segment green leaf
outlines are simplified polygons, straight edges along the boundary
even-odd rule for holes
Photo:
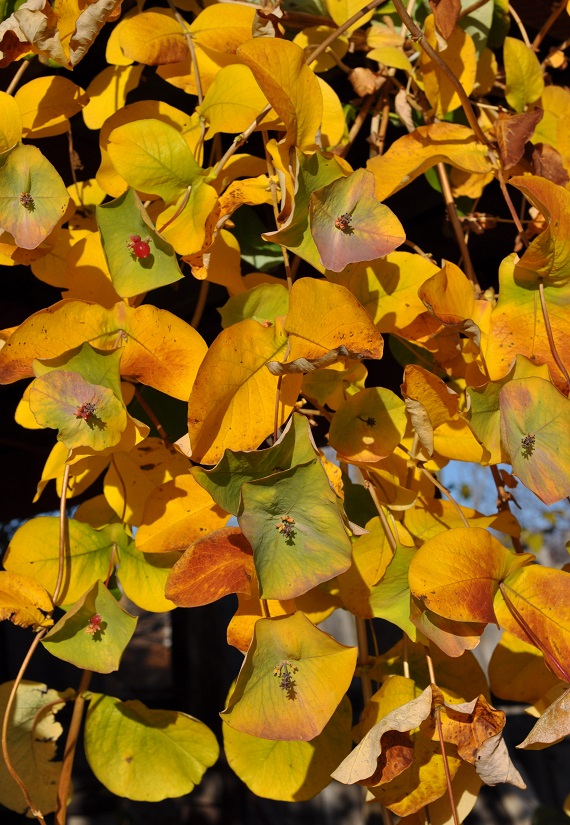
[[[70,449],[84,447],[97,451],[105,450],[118,444],[127,424],[127,413],[125,405],[108,388],[89,383],[78,373],[55,370],[34,380],[30,388],[29,395],[30,408],[39,425],[59,430],[57,439]]]
[[[180,553],[143,553],[137,549],[134,540],[129,538],[121,525],[115,524],[108,527],[108,533],[114,536],[119,548],[119,558],[120,564],[118,576],[126,596],[139,607],[149,612],[164,612],[172,610],[176,605],[164,596],[167,578],[173,565],[180,557]]]
[[[222,715],[222,719],[235,730],[268,739],[310,741],[320,734],[338,706],[352,679],[356,662],[357,648],[341,645],[330,636],[315,627],[303,613],[297,612],[292,615],[258,620],[255,625],[254,637],[239,674],[235,688]]]
[[[69,202],[69,194],[61,177],[53,166],[36,147],[29,145],[19,145],[10,153],[0,171],[0,228],[10,233],[17,245],[26,249],[35,249],[49,234],[63,217]]]
[[[416,552],[416,548],[397,545],[394,556],[381,580],[371,588],[369,599],[373,616],[377,618],[382,618],[398,626],[415,642],[417,633],[416,628],[410,620],[410,589],[408,581],[408,574],[410,563]]]
[[[227,449],[219,462],[212,470],[206,471],[199,467],[192,468],[191,473],[199,484],[208,491],[214,500],[223,510],[236,516],[240,508],[240,493],[242,485],[246,482],[268,477],[292,467],[312,461],[318,453],[310,432],[310,426],[305,416],[294,413],[277,442],[271,448],[254,451],[234,451]]]
[[[138,620],[122,609],[102,581],[97,581],[44,637],[42,644],[51,654],[80,668],[102,673],[108,673],[118,670],[121,658],[134,633]],[[100,617],[99,621],[92,621],[96,616]]]
[[[335,272],[340,272],[350,263],[375,260],[392,252],[405,241],[405,232],[399,220],[391,210],[376,199],[374,174],[364,169],[359,169],[347,177],[339,179],[310,195],[310,222],[313,239],[324,267]]]
[[[120,366],[122,350],[106,351],[95,348],[88,343],[83,343],[82,345],[69,350],[54,358],[46,359],[35,359],[32,365],[37,378],[55,370],[60,370],[78,373],[89,383],[103,386],[111,390],[118,399],[122,401],[122,394],[120,376]]]
[[[242,505],[238,518],[241,529],[253,548],[254,558],[262,598],[283,600],[295,598],[321,583],[329,580],[348,569],[351,558],[351,543],[346,531],[337,499],[319,458],[306,464],[297,466],[264,479],[246,483],[242,488]]]
[[[223,725],[224,750],[231,768],[253,793],[260,797],[289,802],[297,802],[312,798],[331,782],[331,773],[350,751],[351,745],[352,710],[349,699],[345,696],[322,732],[310,742],[300,741],[275,741],[253,736],[234,729],[227,724]]]
[[[523,112],[527,104],[532,103],[539,99],[544,89],[544,83],[541,65],[534,51],[526,45],[523,41],[516,38],[506,37],[504,42],[503,51],[506,87],[505,94],[508,104],[517,112]]]
[[[196,162],[186,141],[177,129],[161,121],[154,119],[144,119],[125,124],[116,128],[110,133],[107,150],[113,165],[118,173],[130,186],[139,191],[159,195],[167,204],[175,201],[196,178],[205,173]]]
[[[275,284],[260,284],[250,289],[231,297],[219,311],[224,329],[247,318],[251,318],[265,325],[273,324],[277,316],[286,315],[289,308],[289,293],[285,285]]]
[[[178,266],[176,256],[171,246],[157,233],[138,196],[132,189],[128,189],[123,195],[96,208],[97,221],[101,235],[103,247],[114,287],[121,297],[128,298],[180,280],[183,276]],[[129,247],[133,235],[149,242],[150,254],[145,258],[138,258]]]
[[[7,744],[13,766],[24,783],[35,805],[46,815],[56,809],[57,789],[62,762],[55,759],[58,739],[63,731],[61,724],[55,721],[54,713],[64,705],[66,700],[65,694],[49,688],[44,684],[24,680],[19,686],[7,730]],[[20,788],[10,775],[3,758],[0,762],[0,803],[11,810],[23,814],[29,809]],[[6,682],[0,686],[0,724],[4,720],[6,705],[14,682]]]
[[[116,698],[99,694],[90,694],[90,702],[85,725],[85,750],[88,762],[98,780],[114,794],[136,801],[155,802],[166,798],[179,797],[191,792],[200,781],[207,768],[214,764],[220,754],[215,736],[203,723],[189,715],[169,710],[151,710],[139,701],[122,702]]]

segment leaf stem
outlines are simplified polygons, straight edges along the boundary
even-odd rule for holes
[[[455,202],[453,197],[448,175],[444,163],[440,162],[436,167],[442,190],[442,191],[448,214],[464,263],[467,276],[472,283],[477,293],[480,294],[481,290],[472,262],[461,224],[458,217]]]
[[[43,637],[47,633],[47,628],[42,628],[35,636],[23,661],[12,687],[6,706],[2,727],[1,742],[3,755],[6,767],[12,778],[20,788],[31,813],[42,825],[46,825],[42,812],[35,806],[32,800],[25,784],[15,769],[10,757],[8,746],[8,730],[10,719],[18,688],[24,676],[28,665],[36,649]]]
[[[539,49],[540,45],[560,15],[564,10],[568,4],[563,0],[559,0],[559,2],[545,22],[535,37],[532,43],[532,48],[536,51]]]
[[[340,151],[336,153],[341,157],[346,157],[361,129],[372,106],[375,96],[374,94],[368,94],[362,100],[360,108],[349,132],[347,143],[341,147]]]
[[[9,85],[6,90],[6,94],[12,95],[17,87],[22,77],[26,71],[32,60],[27,60],[23,59],[18,69],[12,78]]]
[[[269,140],[269,136],[267,130],[263,128],[262,135],[265,152],[267,170],[270,183],[270,187],[272,198],[273,210],[277,229],[279,229],[278,219],[279,213],[279,207],[277,197],[277,192],[275,178],[276,171],[272,160],[267,151],[267,144]],[[281,249],[285,270],[288,290],[291,291],[293,279],[288,251],[285,247],[281,245]]]
[[[454,825],[460,825],[453,792],[452,783],[447,757],[443,734],[443,730],[441,720],[441,707],[436,704],[434,708],[434,714],[437,727],[446,780],[447,788]],[[431,657],[428,646],[424,646],[430,682],[435,687],[437,687],[432,657]]]
[[[556,347],[550,322],[549,315],[545,299],[543,277],[538,278],[540,300],[543,317],[544,322],[550,348],[553,357],[560,371],[566,380],[568,386],[570,389],[570,376],[564,364],[561,359]]]
[[[274,412],[273,435],[273,444],[275,444],[278,439],[279,423],[279,410],[280,396],[282,380],[283,375],[279,375],[277,383],[276,392],[275,407]]]
[[[67,519],[66,504],[70,470],[70,465],[66,464],[64,469],[60,499],[59,518],[59,551],[58,572],[52,600],[54,605],[56,605],[62,590],[65,560],[65,556],[67,548],[68,540]]]
[[[143,409],[167,447],[172,449],[172,444],[164,428],[156,415],[136,385],[134,385],[134,395],[137,401]]]
[[[389,546],[393,553],[395,553],[397,549],[397,537],[392,531],[377,495],[373,480],[367,471],[361,470],[366,483],[365,485],[367,488],[372,498],[377,510],[381,524],[385,533]]]
[[[357,638],[358,652],[358,665],[362,668],[361,677],[361,683],[364,706],[369,702],[373,694],[372,687],[372,681],[370,676],[366,669],[369,664],[370,655],[369,654],[367,632],[365,619],[355,615],[355,625]]]
[[[413,38],[417,40],[426,53],[431,59],[446,76],[456,90],[459,97],[468,122],[479,141],[489,146],[489,141],[482,130],[478,122],[471,104],[465,91],[458,78],[428,41],[422,31],[413,20],[406,10],[403,5],[402,0],[393,0],[393,3],[401,19],[410,32]]]
[[[201,282],[197,303],[190,323],[190,325],[195,329],[197,329],[202,317],[204,311],[209,290],[209,286],[210,282],[206,279]]]
[[[513,221],[518,232],[522,242],[525,246],[529,245],[528,239],[524,233],[524,229],[519,216],[515,208],[507,188],[501,166],[499,166],[497,171],[500,187]]]
[[[71,721],[67,736],[57,794],[57,806],[55,816],[55,825],[65,825],[71,777],[75,753],[86,699],[84,695],[89,686],[92,675],[92,671],[84,670],[82,674],[74,704]]]
[[[449,491],[432,473],[422,466],[421,471],[448,499],[450,501],[460,517],[465,527],[470,527],[469,523],[461,507]]]
[[[174,214],[157,230],[159,234],[163,232],[167,227],[175,221],[177,217],[181,214],[185,207],[188,202],[191,193],[192,187],[191,183],[187,188],[180,205],[176,210]]]

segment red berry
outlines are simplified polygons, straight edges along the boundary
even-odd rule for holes
[[[136,258],[143,259],[149,257],[150,253],[150,247],[148,243],[139,239],[138,241],[133,242],[132,250]]]

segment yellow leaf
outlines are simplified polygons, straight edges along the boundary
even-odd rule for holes
[[[218,133],[242,133],[264,108],[268,101],[255,79],[252,70],[242,63],[221,68],[205,95],[203,102],[196,110],[205,120],[208,126],[205,138],[209,139]],[[280,127],[281,121],[274,111],[263,120],[257,129],[274,129]]]
[[[110,459],[106,456],[95,455],[71,465],[67,496],[71,498],[84,492],[101,474],[107,467]],[[34,502],[38,500],[50,479],[56,481],[56,491],[59,497],[61,493],[65,466],[69,457],[69,450],[60,442],[56,442],[47,459],[43,469],[41,478],[37,486],[37,490]]]
[[[489,665],[489,677],[491,689],[494,695],[502,699],[525,704],[534,704],[545,694],[554,687],[560,684],[560,680],[546,667],[543,656],[537,648],[508,632],[504,632],[492,655]]]
[[[348,50],[348,39],[346,34],[340,36],[314,61],[309,64],[311,69],[316,72],[323,72],[328,70],[337,66],[337,62],[343,58]],[[302,48],[305,54],[305,58],[309,57],[311,52],[325,40],[331,33],[331,29],[327,26],[311,26],[300,31],[292,41],[301,48]]]
[[[119,46],[125,56],[137,62],[149,65],[157,65],[174,63],[184,60],[189,52],[188,44],[181,26],[170,9],[156,8],[150,8],[122,22],[118,36]]]
[[[279,742],[252,736],[235,730],[227,724],[223,725],[224,748],[229,765],[241,780],[259,797],[289,802],[296,802],[310,799],[330,783],[330,774],[350,749],[351,740],[350,731],[352,722],[349,698],[344,697],[331,719],[319,735],[309,742],[283,741]]]
[[[474,97],[483,97],[490,93],[495,83],[498,72],[498,67],[496,58],[492,51],[488,48],[484,48],[477,62],[477,70],[475,84],[473,91]]]
[[[329,15],[339,27],[360,10],[367,4],[367,0],[326,0],[326,7]],[[345,32],[349,34],[356,29],[363,26],[372,18],[374,11],[370,11],[364,15]]]
[[[492,170],[492,164],[488,156],[488,148],[483,144],[478,142],[472,130],[462,125],[444,122],[419,127],[413,132],[398,139],[390,147],[386,153],[367,162],[367,168],[374,173],[376,181],[376,197],[381,201],[398,191],[428,169],[440,162],[444,162],[465,171],[483,173]]]
[[[403,401],[392,392],[384,387],[369,387],[349,397],[333,416],[329,433],[330,443],[342,459],[354,462],[374,463],[390,455],[397,446],[404,434],[407,424],[406,407]]]
[[[129,524],[139,526],[143,520],[146,501],[153,491],[160,485],[187,471],[189,463],[183,456],[168,449],[159,438],[148,438],[127,453],[118,453],[114,455],[113,461],[104,479],[104,494],[109,504],[122,520]]]
[[[125,374],[182,400],[187,400],[199,364],[206,350],[206,343],[190,325],[168,312],[146,304],[136,308],[119,303],[109,310],[99,306],[78,301],[63,301],[54,306],[38,312],[20,325],[0,352],[0,375],[8,383],[33,374],[32,363],[38,352],[45,358],[55,357],[88,340],[94,347],[108,351],[124,344],[121,368]]]
[[[412,64],[401,48],[393,46],[381,46],[373,49],[366,55],[368,59],[377,61],[377,62],[386,66],[404,70],[411,74],[413,70]]]
[[[201,47],[220,52],[231,54],[235,54],[238,47],[252,37],[252,30],[255,14],[254,8],[240,5],[229,5],[217,3],[202,10],[189,27],[194,41]]]
[[[419,545],[447,529],[464,526],[464,522],[452,502],[444,499],[426,498],[422,496],[418,500],[414,508],[406,512],[404,521],[407,528]],[[468,521],[474,526],[494,529],[516,537],[520,537],[520,526],[512,513],[506,511],[490,516],[485,516],[473,509],[461,506],[461,512]]]
[[[246,319],[222,331],[210,347],[199,371],[189,401],[189,435],[192,459],[201,463],[214,464],[220,460],[226,448],[243,450],[254,449],[273,431],[278,378],[265,367],[268,361],[277,360],[285,354],[286,336],[278,327],[265,328],[255,320]],[[287,419],[297,398],[301,380],[301,375],[284,376],[281,388],[278,417],[279,427]]]
[[[26,138],[34,139],[64,134],[70,128],[68,118],[78,113],[88,104],[89,98],[83,89],[64,77],[51,75],[37,78],[19,88],[14,97],[20,109],[23,128],[23,133]]]
[[[292,615],[273,619],[260,619],[255,626],[254,639],[243,664],[235,687],[222,714],[222,719],[235,730],[269,739],[308,741],[319,735],[340,703],[353,677],[357,650],[340,644],[327,634],[319,630],[299,611]]]
[[[4,92],[0,92],[0,109],[3,114],[0,124],[0,154],[5,152],[12,148],[18,143],[22,136],[22,120],[19,107],[13,97]]]
[[[113,287],[99,232],[95,231],[86,233],[76,239],[67,253],[65,265],[65,274],[67,291],[62,294],[65,299],[84,301],[92,301],[110,310],[121,299]]]
[[[456,26],[447,41],[447,49],[440,51],[436,35],[434,15],[429,15],[426,19],[424,29],[425,37],[433,48],[438,52],[441,59],[451,70],[460,82],[468,97],[471,93],[475,84],[477,70],[477,55],[474,42],[470,36],[460,28]],[[424,50],[420,49],[420,66],[426,95],[435,112],[435,117],[442,118],[448,113],[460,107],[461,101],[454,86],[446,75]]]
[[[54,620],[44,615],[53,611],[52,601],[46,590],[35,580],[27,576],[9,572],[0,571],[0,621],[7,619],[17,626],[38,628],[51,626]]]
[[[353,540],[352,566],[345,572],[336,577],[341,599],[345,608],[355,615],[365,618],[371,619],[373,615],[369,600],[371,588],[382,578],[389,564],[393,557],[393,553],[388,544],[385,533],[380,523],[379,518],[375,517],[365,525],[368,533]]]
[[[197,42],[195,46],[196,58],[203,92],[207,93],[217,74],[223,67],[244,62],[235,55],[200,47]],[[183,61],[176,63],[159,66],[156,71],[157,75],[172,85],[188,94],[197,95],[197,87],[194,75],[194,68],[190,56]],[[220,6],[226,13],[242,7],[229,7],[225,6]],[[248,35],[244,40],[248,40],[251,35],[251,30]]]
[[[341,102],[337,94],[329,84],[321,78],[317,77],[323,98],[323,115],[321,127],[321,140],[324,149],[336,146],[340,144],[345,133],[346,127],[344,113]]]
[[[222,229],[217,235],[212,246],[208,249],[209,261],[206,277],[208,281],[225,286],[231,296],[245,290],[245,286],[241,274],[241,262],[239,242],[235,236],[227,230]]]
[[[128,66],[108,66],[93,79],[87,88],[87,94],[89,98],[89,102],[83,111],[83,117],[87,127],[94,130],[99,129],[108,118],[123,107],[128,93],[137,87],[144,67],[127,65]]]
[[[120,35],[120,30],[124,23],[135,15],[139,13],[139,9],[135,7],[122,16],[121,19],[112,29],[107,42],[105,54],[105,59],[108,64],[119,66],[130,66],[134,61],[126,56],[121,48],[119,39]]]
[[[506,100],[513,109],[518,112],[524,111],[526,105],[539,99],[542,94],[544,87],[542,68],[535,52],[522,41],[516,38],[506,37],[504,42],[503,51],[506,87],[505,92]]]
[[[148,497],[144,506],[143,517],[135,537],[138,549],[145,553],[161,553],[184,550],[208,532],[223,528],[229,517],[222,509],[215,504],[208,492],[199,485],[191,475],[185,474],[164,483],[154,489]]]
[[[287,134],[284,140],[284,147],[296,146],[302,151],[316,149],[316,135],[321,125],[323,108],[322,95],[317,78],[305,63],[303,50],[292,42],[280,39],[266,38],[255,38],[239,48],[238,55],[246,61],[265,95],[286,126]]]
[[[211,242],[211,235],[216,218],[214,211],[218,201],[217,193],[213,186],[198,178],[189,187],[189,197],[187,188],[174,203],[161,213],[157,221],[157,226],[162,235],[179,255],[195,255],[208,248]],[[158,183],[154,188],[164,188],[157,177]],[[171,186],[167,184],[167,192]],[[209,216],[213,219],[208,223]]]
[[[285,323],[285,328],[289,336],[288,364],[299,358],[316,359],[337,348],[344,345],[352,357],[381,358],[383,351],[383,340],[367,313],[350,292],[343,286],[310,278],[303,278],[295,281],[290,294],[290,307]]]

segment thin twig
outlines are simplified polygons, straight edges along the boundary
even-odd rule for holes
[[[368,474],[365,470],[361,471],[366,482],[365,486],[366,486],[372,498],[377,510],[379,518],[391,550],[395,555],[397,548],[397,536],[393,533],[391,529],[376,492],[373,481],[369,473]]]
[[[172,447],[171,442],[164,428],[154,412],[136,385],[134,385],[134,395],[137,401],[145,412],[167,447]]]
[[[459,16],[459,20],[467,16],[477,10],[488,2],[490,0],[477,0],[465,9],[462,10]]]
[[[274,413],[273,436],[273,444],[275,444],[278,439],[279,423],[279,412],[280,396],[282,380],[282,375],[279,375],[276,390],[275,408]]]
[[[17,87],[22,77],[26,71],[32,60],[22,60],[21,64],[11,80],[9,85],[6,90],[6,94],[12,95]]]
[[[370,676],[366,669],[369,664],[369,655],[367,634],[366,625],[366,620],[355,615],[355,622],[358,650],[358,664],[361,668],[361,683],[364,706],[369,702],[373,694],[372,687],[372,681]]]
[[[543,318],[551,352],[556,364],[566,380],[568,388],[570,388],[570,376],[566,368],[559,355],[554,339],[545,298],[544,289],[544,282],[542,277],[539,277],[538,282],[540,300]]]
[[[350,150],[367,117],[375,97],[374,93],[365,96],[362,100],[360,108],[349,132],[347,143],[346,143],[337,154],[344,158]]]
[[[66,503],[70,471],[70,465],[66,464],[64,469],[60,499],[59,518],[59,553],[58,572],[53,595],[53,604],[56,605],[62,590],[65,561],[65,556],[67,548],[67,520]]]
[[[394,5],[400,17],[403,21],[410,32],[413,38],[417,40],[426,53],[430,58],[446,76],[455,88],[470,126],[475,134],[479,141],[489,146],[489,141],[480,126],[475,115],[472,105],[461,83],[455,74],[428,41],[422,31],[416,24],[403,6],[402,0],[393,0]]]
[[[510,511],[510,500],[521,510],[520,506],[513,495],[506,490],[502,481],[499,469],[495,464],[490,466],[497,491],[498,498],[497,507],[499,512]],[[511,540],[516,553],[520,554],[524,553],[524,549],[522,543],[518,537],[512,536]]]
[[[176,210],[172,217],[157,230],[160,234],[181,214],[185,207],[188,202],[192,189],[191,183],[187,188],[180,205]]]
[[[527,239],[518,214],[514,206],[506,185],[502,169],[499,165],[497,171],[500,187],[508,208],[518,232],[522,242],[526,246],[530,245]]]
[[[460,517],[465,527],[469,527],[470,526],[466,517],[462,509],[458,503],[447,488],[439,482],[439,480],[428,470],[422,466],[421,471],[448,499],[452,504]]]
[[[444,163],[440,162],[436,167],[440,183],[449,218],[453,228],[457,243],[460,249],[467,276],[472,283],[479,294],[482,292],[476,275],[474,269],[458,215],[449,180]]]
[[[46,825],[42,812],[35,806],[32,800],[25,784],[15,769],[10,757],[8,746],[8,729],[13,707],[16,697],[18,688],[24,676],[28,665],[36,649],[43,637],[47,633],[47,628],[42,628],[34,638],[18,672],[11,689],[6,706],[3,720],[1,742],[3,755],[6,767],[12,778],[20,788],[31,813],[42,825]]]
[[[201,283],[198,298],[190,324],[195,330],[199,326],[206,304],[210,282],[204,279]]]
[[[309,54],[305,57],[305,62],[308,66],[321,54],[342,34],[368,13],[384,3],[386,0],[372,0],[370,2],[340,26],[333,30],[331,34]],[[256,117],[243,133],[237,135],[231,145],[217,164],[213,174],[216,176],[220,173],[229,159],[247,140],[254,130],[265,118],[271,110],[271,104],[268,104]]]
[[[84,670],[82,674],[74,704],[70,725],[67,736],[57,794],[57,806],[55,816],[55,825],[65,825],[70,784],[75,753],[86,699],[84,693],[88,688],[92,675],[92,671]]]
[[[372,119],[371,126],[369,158],[383,155],[390,113],[389,90],[390,86],[388,82],[381,92],[382,110],[381,115],[375,113]],[[380,119],[378,125],[378,117]]]
[[[524,25],[520,17],[516,11],[513,7],[511,3],[509,3],[509,11],[516,23],[518,27],[525,45],[529,48],[532,48],[530,40],[527,33]]]
[[[537,52],[540,46],[540,45],[562,12],[566,9],[567,5],[565,1],[560,0],[535,37],[532,43],[532,48]]]

